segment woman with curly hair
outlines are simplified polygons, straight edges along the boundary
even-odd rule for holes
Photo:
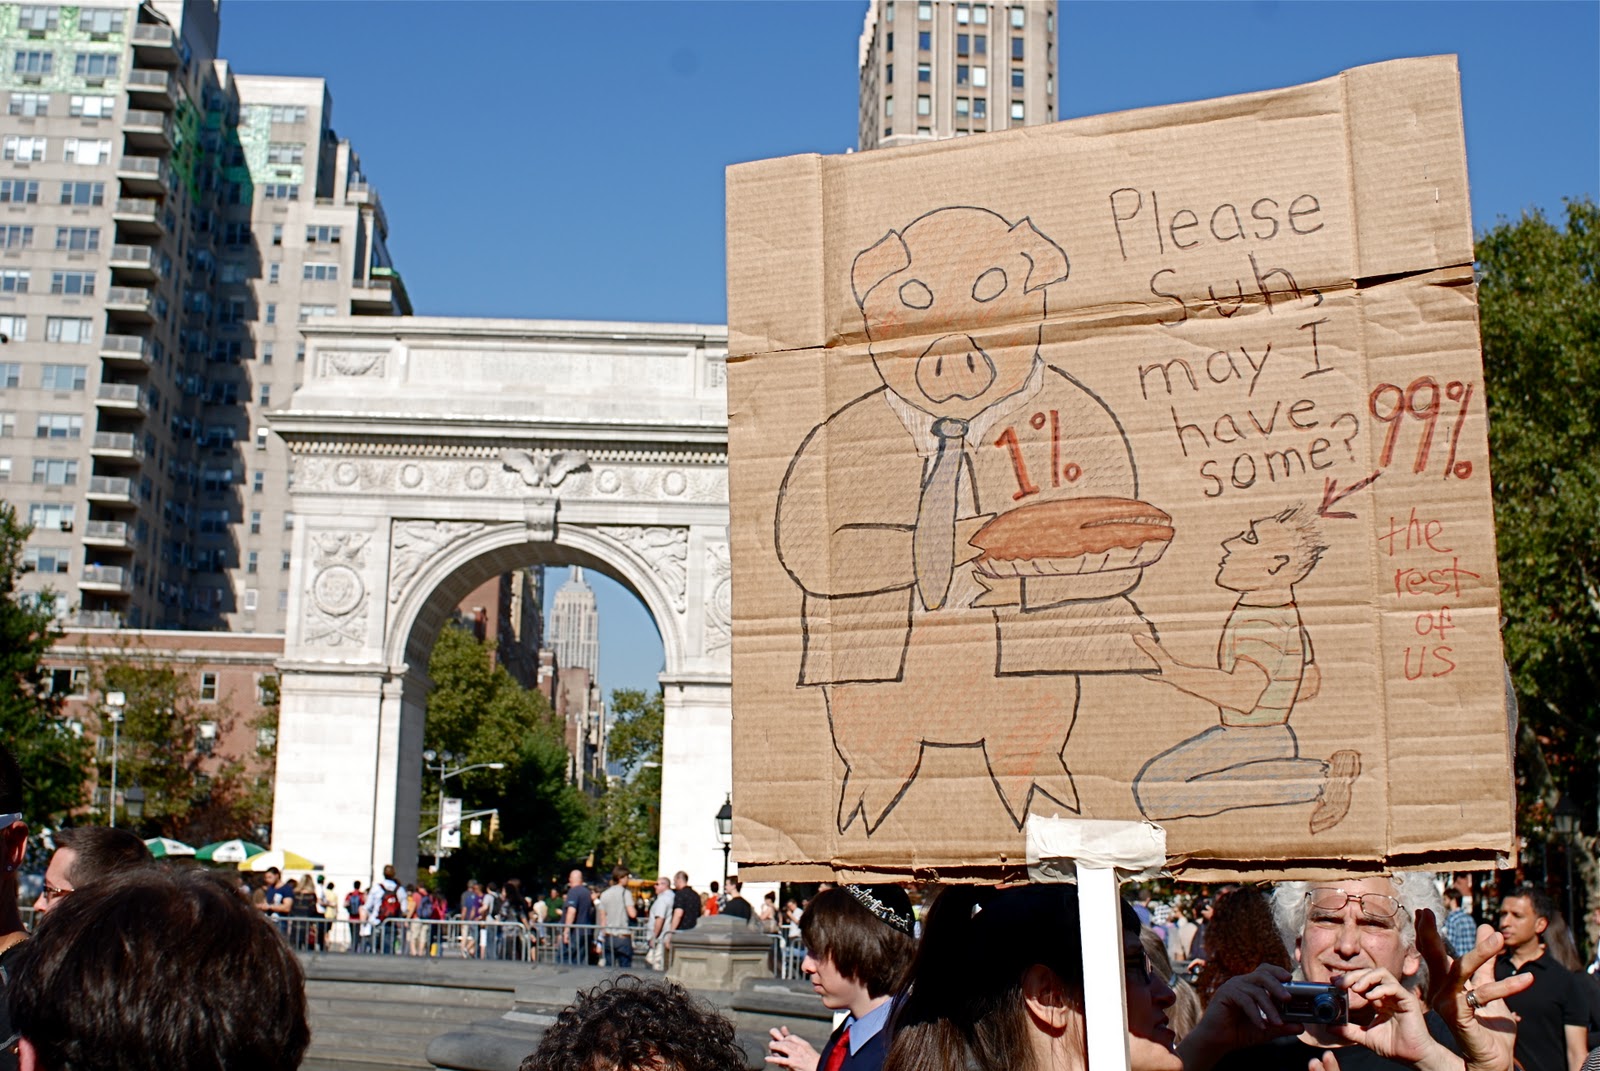
[[[1213,916],[1206,929],[1206,961],[1196,985],[1201,1001],[1207,1004],[1220,986],[1232,977],[1249,974],[1263,964],[1269,964],[1293,971],[1294,964],[1274,922],[1270,902],[1262,893],[1254,889],[1245,888],[1226,893],[1215,900]]]
[[[548,1027],[537,1049],[521,1062],[519,1071],[742,1071],[747,1067],[746,1055],[736,1041],[734,1026],[707,1004],[692,997],[684,987],[671,982],[648,982],[633,975],[619,975],[577,995],[576,1000],[557,1015],[555,1023]]]

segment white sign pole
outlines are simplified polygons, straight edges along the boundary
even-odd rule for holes
[[[1085,984],[1085,1007],[1089,1071],[1130,1071],[1128,1040],[1119,885],[1115,869],[1087,865],[1080,861],[1076,865]]]

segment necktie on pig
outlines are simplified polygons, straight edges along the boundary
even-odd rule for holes
[[[922,488],[916,526],[913,536],[913,566],[922,603],[929,611],[941,608],[947,595],[954,569],[955,529],[959,476],[964,455],[962,445],[967,429],[967,421],[942,416],[933,423],[932,432],[939,442]]]

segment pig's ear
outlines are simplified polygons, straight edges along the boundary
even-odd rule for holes
[[[880,283],[890,276],[908,267],[910,263],[910,252],[898,231],[890,230],[885,236],[872,246],[857,255],[853,263],[851,278],[853,292],[858,308],[863,308],[867,295]]]
[[[1029,293],[1067,279],[1069,274],[1069,260],[1063,249],[1037,229],[1026,216],[1011,227],[1009,233],[1019,249],[1029,262],[1030,268],[1023,290]]]

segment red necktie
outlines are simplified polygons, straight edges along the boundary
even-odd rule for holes
[[[829,1054],[829,1058],[823,1071],[840,1071],[849,1051],[849,1029],[847,1026],[839,1036],[837,1041]]]

